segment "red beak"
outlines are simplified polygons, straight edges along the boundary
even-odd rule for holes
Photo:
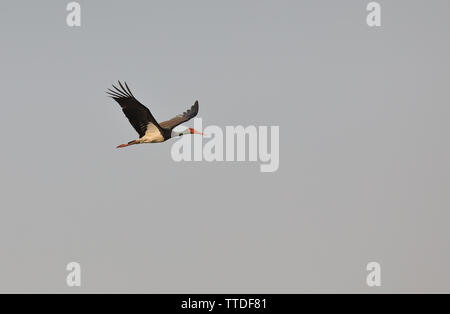
[[[198,134],[204,136],[205,136],[204,133],[197,131],[192,128],[189,128],[190,132],[190,134]]]

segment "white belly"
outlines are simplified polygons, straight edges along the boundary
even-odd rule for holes
[[[164,141],[164,137],[162,135],[160,131],[156,126],[151,123],[150,123],[147,128],[147,130],[144,136],[140,139],[142,142],[143,143],[155,143],[162,142]]]

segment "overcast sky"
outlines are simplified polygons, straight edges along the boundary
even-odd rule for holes
[[[373,29],[366,25],[366,4],[370,1],[205,1],[81,1],[82,27],[69,28],[66,24],[66,1],[1,1],[0,6],[2,112],[0,116],[1,161],[0,166],[0,292],[236,292],[450,292],[449,212],[450,194],[449,100],[450,60],[448,1],[382,1],[382,27]],[[173,162],[170,153],[172,143],[141,145],[117,151],[116,146],[138,137],[115,102],[103,92],[119,79],[127,81],[136,97],[161,121],[184,111],[198,98],[203,125],[280,126],[280,168],[275,173],[261,173],[256,162]],[[382,266],[382,287],[366,287],[366,263],[377,260]],[[66,287],[66,263],[78,261],[82,268],[82,288]]]

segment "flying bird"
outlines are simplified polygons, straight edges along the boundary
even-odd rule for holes
[[[169,120],[159,123],[155,119],[149,109],[137,100],[132,93],[126,82],[124,82],[125,88],[119,80],[119,88],[113,85],[114,90],[108,88],[107,94],[119,103],[125,115],[128,119],[130,123],[139,135],[138,139],[131,141],[126,144],[122,144],[116,147],[121,148],[136,144],[149,143],[158,143],[166,141],[171,138],[191,134],[196,134],[205,135],[202,133],[197,131],[192,128],[189,128],[182,132],[174,132],[173,129],[177,126],[193,118],[197,115],[199,108],[198,101],[195,101],[194,105],[184,113],[180,114]]]

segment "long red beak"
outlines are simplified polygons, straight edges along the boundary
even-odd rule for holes
[[[194,130],[196,129],[190,128],[189,129],[191,134],[198,134],[204,136],[205,136],[205,134],[201,132]]]

